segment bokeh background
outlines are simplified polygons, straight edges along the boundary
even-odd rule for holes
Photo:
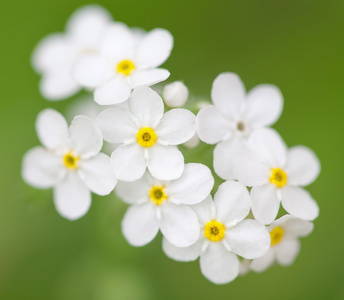
[[[168,259],[161,250],[161,236],[146,247],[134,248],[128,245],[120,232],[120,221],[126,208],[114,195],[103,198],[95,197],[90,212],[79,221],[71,222],[60,217],[54,209],[51,190],[36,190],[26,185],[20,177],[22,155],[30,148],[39,143],[33,126],[38,112],[48,106],[63,112],[70,101],[51,103],[41,98],[38,88],[39,76],[35,74],[30,65],[30,56],[37,42],[48,33],[63,31],[66,20],[77,7],[90,3],[82,0],[1,1],[0,34],[1,38],[0,59],[1,116],[0,121],[1,152],[0,185],[0,299],[50,300],[171,299],[344,299],[344,244],[343,237],[344,217],[343,180],[344,50],[344,2],[340,0],[301,0],[191,1],[181,0],[165,1],[151,0],[141,1],[127,0],[97,1],[112,13],[117,20],[149,30],[156,27],[167,28],[175,37],[175,48],[165,67],[171,71],[171,80],[183,80],[197,97],[209,98],[212,81],[220,72],[231,71],[239,74],[249,89],[260,83],[272,83],[280,87],[285,99],[284,114],[274,127],[281,133],[288,145],[304,144],[315,150],[322,162],[322,174],[308,189],[320,205],[320,216],[315,222],[315,231],[302,241],[302,251],[292,267],[276,266],[261,274],[250,273],[225,286],[215,286],[201,275],[198,262],[180,263]],[[187,160],[211,163],[212,148],[203,146],[186,154]]]

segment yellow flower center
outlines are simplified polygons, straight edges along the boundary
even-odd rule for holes
[[[271,244],[272,246],[277,244],[280,243],[284,235],[284,230],[280,227],[275,227],[270,233],[271,240]]]
[[[155,129],[153,129],[149,127],[142,127],[137,133],[136,138],[138,143],[143,147],[152,147],[155,143],[157,139],[157,136],[154,130]]]
[[[286,185],[287,181],[287,175],[282,169],[278,168],[273,168],[271,171],[271,173],[270,182],[274,184],[279,188],[280,188]]]
[[[63,160],[64,165],[69,169],[74,170],[76,170],[77,169],[79,165],[80,157],[75,155],[72,151],[71,151],[64,155]]]
[[[168,199],[168,196],[165,191],[165,187],[156,185],[157,186],[154,186],[150,189],[149,194],[150,199],[153,203],[157,205],[161,205],[164,201]]]
[[[117,72],[125,75],[126,76],[130,75],[131,73],[135,68],[135,66],[133,62],[129,60],[122,60],[117,66]]]
[[[221,240],[224,238],[225,230],[225,226],[221,223],[215,220],[212,220],[205,225],[204,232],[205,237],[214,242],[216,242]]]

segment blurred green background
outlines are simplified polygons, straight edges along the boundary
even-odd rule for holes
[[[0,84],[1,90],[1,155],[0,184],[1,190],[0,213],[0,299],[51,300],[88,299],[92,300],[125,299],[252,299],[344,299],[344,265],[343,216],[344,204],[341,187],[343,183],[344,75],[343,65],[344,43],[344,2],[340,0],[319,1],[297,0],[195,1],[175,0],[171,1],[145,0],[97,1],[112,13],[117,20],[149,30],[156,27],[168,28],[175,37],[175,48],[165,67],[172,72],[170,80],[184,80],[194,95],[208,98],[213,79],[222,71],[231,71],[239,74],[249,89],[260,83],[272,83],[280,87],[286,101],[282,117],[274,127],[281,133],[288,145],[304,144],[314,149],[322,162],[322,174],[308,189],[320,205],[320,216],[315,223],[315,231],[302,241],[302,250],[293,266],[285,268],[276,266],[261,274],[250,273],[225,286],[214,286],[201,275],[198,262],[180,263],[168,259],[161,250],[161,236],[146,247],[134,248],[128,245],[120,232],[120,222],[126,207],[112,195],[103,199],[95,197],[90,212],[79,221],[71,222],[60,217],[54,209],[51,190],[36,190],[26,185],[20,178],[21,160],[24,152],[39,143],[33,125],[39,110],[50,106],[63,112],[69,101],[50,103],[40,96],[38,88],[39,76],[35,74],[30,65],[30,56],[37,42],[47,34],[63,30],[67,18],[77,7],[89,3],[82,0],[56,0],[6,1],[0,2],[1,60]],[[204,146],[187,154],[187,160],[211,163],[212,149]]]

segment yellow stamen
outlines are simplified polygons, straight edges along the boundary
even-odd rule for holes
[[[117,72],[125,75],[126,76],[130,75],[131,73],[135,68],[135,66],[133,62],[129,60],[122,60],[117,66]]]
[[[64,165],[69,169],[74,170],[76,170],[79,166],[80,157],[75,155],[72,151],[71,151],[64,155],[63,160]]]
[[[287,175],[282,169],[278,168],[273,168],[271,171],[271,173],[270,182],[274,184],[279,188],[280,188],[286,185],[287,181]]]
[[[221,223],[215,220],[212,220],[205,225],[204,232],[205,237],[214,242],[215,242],[219,241],[223,239],[225,234],[225,226]]]
[[[169,198],[165,191],[165,186],[161,186],[157,185],[155,186],[154,186],[150,189],[149,194],[150,199],[153,203],[157,205],[160,205]]]
[[[143,147],[152,147],[155,143],[157,139],[157,136],[154,130],[155,129],[153,129],[149,127],[142,127],[137,133],[136,138],[138,143]]]
[[[270,233],[271,240],[271,244],[272,246],[277,244],[280,243],[284,235],[284,230],[280,227],[275,227]]]

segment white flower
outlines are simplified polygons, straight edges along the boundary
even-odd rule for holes
[[[85,87],[95,89],[94,96],[96,102],[101,105],[106,105],[117,104],[123,102],[129,98],[131,90],[139,86],[149,86],[162,81],[168,78],[170,74],[167,70],[158,68],[169,56],[173,46],[173,37],[169,32],[163,29],[155,29],[138,38],[137,33],[133,33],[129,28],[124,25],[115,24],[109,27],[106,32],[100,44],[100,49],[99,53],[91,53],[76,62],[74,73],[76,80]]]
[[[248,141],[248,148],[242,148],[240,152],[236,157],[236,178],[243,182],[246,186],[253,186],[251,191],[252,203],[252,211],[255,218],[264,224],[270,224],[276,217],[279,211],[280,201],[286,211],[295,217],[307,220],[313,220],[319,215],[319,207],[315,201],[308,192],[301,187],[306,186],[313,182],[317,177],[320,171],[320,164],[318,159],[312,150],[304,146],[297,146],[293,147],[288,150],[287,147],[277,132],[271,129],[262,129],[254,131]]]
[[[246,95],[245,88],[238,75],[231,73],[221,73],[215,80],[213,84],[211,94],[213,105],[202,108],[198,114],[196,120],[196,128],[200,139],[209,144],[217,144],[214,150],[214,170],[222,179],[236,179],[233,175],[233,161],[240,147],[239,145],[246,140],[252,132],[258,128],[266,127],[271,125],[277,121],[281,113],[283,104],[283,98],[279,90],[276,86],[265,84],[259,85],[253,89]]]
[[[99,195],[105,195],[110,193],[114,188],[117,182],[110,165],[110,158],[103,153],[99,153],[102,147],[102,135],[100,130],[91,119],[83,116],[79,116],[75,117],[69,129],[66,121],[63,116],[54,110],[47,109],[40,113],[37,119],[36,128],[39,138],[44,147],[36,147],[27,152],[23,160],[22,176],[27,183],[37,188],[54,188],[54,200],[57,211],[64,217],[71,220],[78,219],[88,212],[91,202],[91,191]]]
[[[184,105],[188,99],[189,95],[189,93],[188,89],[184,84],[184,83],[180,81],[176,81],[171,83],[164,86],[162,94],[162,98],[163,98],[167,106],[172,107],[180,107]]]
[[[271,238],[271,247],[265,255],[257,259],[253,259],[250,265],[250,269],[256,272],[261,272],[265,270],[276,261],[281,265],[286,266],[291,265],[294,261],[298,254],[300,249],[300,243],[298,239],[300,237],[304,237],[310,234],[313,230],[313,223],[295,218],[289,215],[285,215],[271,224],[268,228]]]
[[[43,76],[40,83],[40,90],[43,96],[50,100],[60,100],[71,96],[80,90],[81,87],[72,76],[72,72],[73,66],[77,59],[90,52],[97,52],[99,47],[99,40],[104,30],[110,23],[112,18],[108,12],[103,8],[97,5],[88,5],[77,10],[70,18],[67,23],[66,29],[66,33],[60,33],[52,34],[43,39],[36,48],[34,52],[32,62],[35,70]]]
[[[205,277],[214,283],[219,284],[227,283],[235,279],[239,273],[239,262],[238,255],[248,259],[258,258],[265,254],[269,248],[270,244],[270,238],[265,226],[254,220],[248,219],[243,220],[248,214],[250,210],[250,199],[249,194],[245,186],[239,182],[231,181],[227,181],[220,186],[212,201],[210,196],[201,203],[193,206],[198,217],[201,228],[201,232],[199,240],[189,247],[179,248],[173,245],[166,239],[163,240],[163,251],[171,258],[180,261],[191,261],[197,259],[200,255],[200,263],[201,271]]]
[[[194,123],[195,117],[191,112],[185,109],[173,109],[164,114],[164,107],[163,102],[159,95],[148,87],[139,87],[134,90],[129,100],[129,110],[118,107],[108,109],[101,113],[96,119],[104,135],[104,139],[108,142],[122,144],[112,154],[111,158],[115,173],[118,179],[124,181],[134,181],[142,177],[147,167],[153,177],[163,180],[172,180],[178,178],[182,174],[184,166],[184,159],[182,154],[176,146],[189,140],[195,133]]]
[[[162,233],[168,240],[172,244],[182,247],[190,246],[198,239],[200,230],[196,214],[188,205],[198,203],[205,199],[209,194],[214,184],[214,180],[209,169],[205,166],[201,164],[186,164],[182,176],[176,180],[172,181],[162,181],[154,178],[147,172],[140,180],[130,183],[119,182],[116,188],[117,195],[129,204],[133,204],[127,211],[122,222],[122,230],[125,237],[132,246],[142,246],[152,241],[160,229]]]

